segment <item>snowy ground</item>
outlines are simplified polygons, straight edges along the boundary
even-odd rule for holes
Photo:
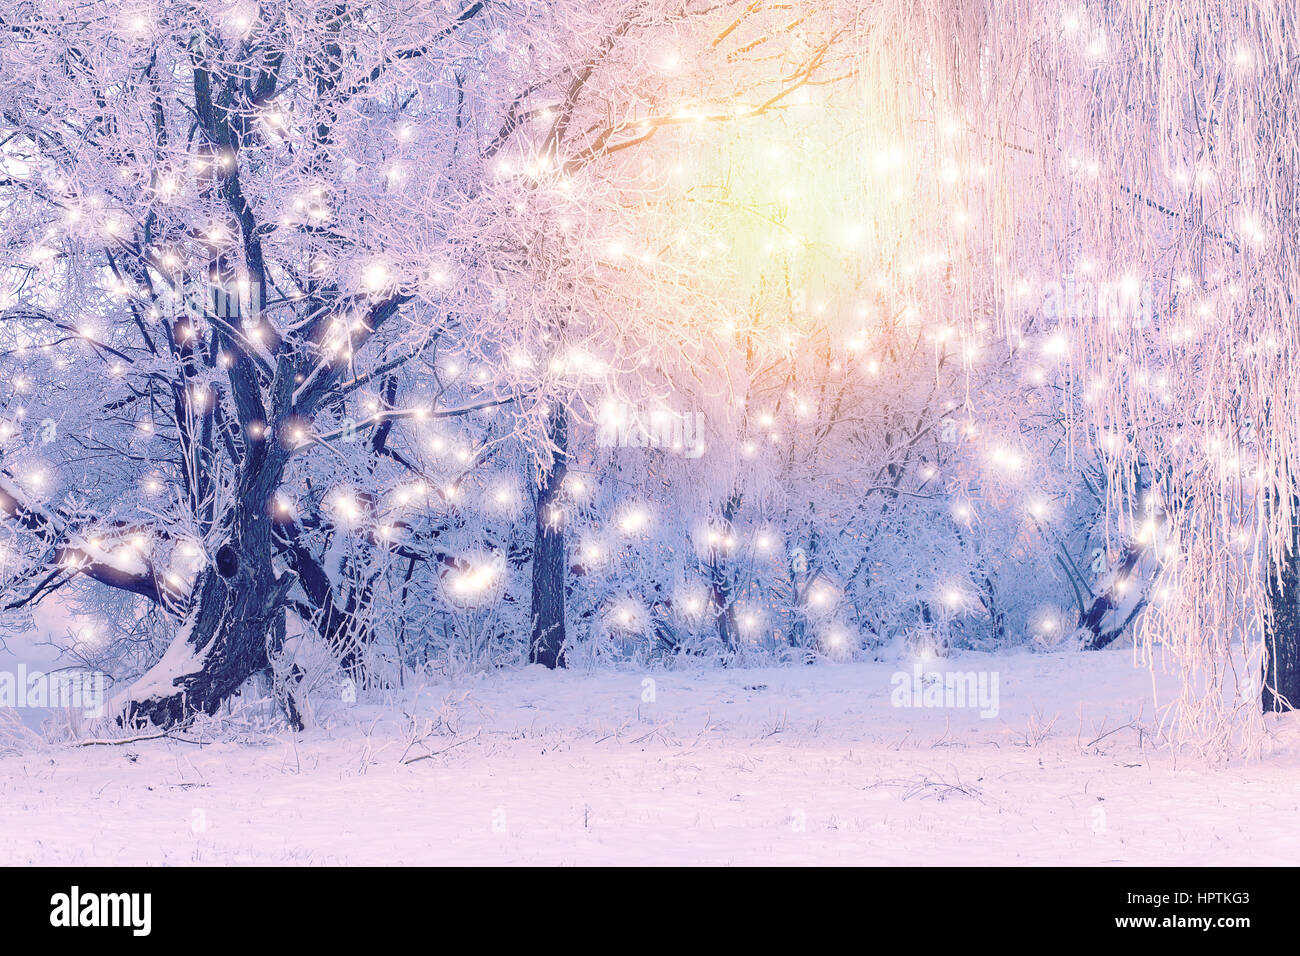
[[[987,720],[971,709],[914,709],[891,706],[893,663],[696,673],[549,673],[536,668],[428,688],[413,709],[434,731],[413,745],[401,706],[336,705],[306,734],[266,736],[252,743],[151,741],[112,747],[42,748],[0,757],[0,863],[75,864],[1021,864],[1295,864],[1300,862],[1300,724],[1290,717],[1273,725],[1273,753],[1263,761],[1215,770],[1175,765],[1125,724],[1151,722],[1152,677],[1123,650],[1091,654],[966,655],[930,666],[999,673],[1000,714]]]

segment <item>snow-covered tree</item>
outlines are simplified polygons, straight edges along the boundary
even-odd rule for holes
[[[463,481],[486,449],[461,445],[456,466],[432,468],[441,424],[511,406],[482,437],[497,445],[519,442],[532,456],[537,520],[532,550],[534,658],[555,664],[564,635],[553,597],[565,545],[548,518],[563,472],[565,424],[587,381],[630,376],[692,305],[681,279],[623,251],[645,191],[629,149],[683,116],[658,109],[664,80],[689,89],[707,69],[743,58],[743,37],[781,18],[737,4],[690,9],[668,4],[371,4],[360,6],[96,3],[23,5],[6,24],[3,53],[8,263],[15,284],[4,315],[15,389],[1,505],[21,534],[23,604],[76,577],[130,591],[161,606],[177,623],[164,655],[121,699],[127,714],[169,724],[212,709],[280,649],[288,610],[319,633],[350,668],[374,626],[373,598],[393,563],[431,561],[462,576],[479,572],[435,543],[448,522],[407,520],[408,510],[453,512]],[[793,75],[742,68],[727,90],[758,96],[756,114],[813,71],[814,54]],[[64,411],[25,398],[27,380],[43,381],[64,370]],[[56,423],[49,475],[35,462],[37,412]],[[703,51],[688,76],[678,75],[680,39]],[[648,317],[630,328],[613,309]]]
[[[26,2],[5,13],[0,41],[1,269],[3,589],[10,612],[22,613],[54,591],[86,598],[125,636],[123,712],[167,724],[215,707],[299,634],[315,636],[357,683],[464,650],[556,666],[577,650],[842,653],[888,643],[1072,638],[1100,648],[1135,627],[1141,647],[1173,655],[1187,688],[1170,716],[1175,735],[1223,753],[1237,730],[1300,696],[1300,627],[1296,622],[1296,414],[1288,363],[1296,333],[1296,23],[1279,5],[987,2],[386,2],[359,4]]]

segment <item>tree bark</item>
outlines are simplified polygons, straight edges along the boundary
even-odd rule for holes
[[[711,604],[714,609],[714,622],[720,640],[727,653],[733,653],[737,648],[739,641],[737,619],[731,580],[728,569],[717,548],[710,551],[709,573]],[[737,491],[729,497],[722,510],[722,526],[726,533],[732,532],[732,523],[741,505],[741,496]]]
[[[1270,561],[1268,571],[1268,616],[1266,624],[1261,703],[1264,712],[1282,712],[1300,708],[1300,527],[1293,520],[1290,547],[1281,564]]]
[[[567,417],[562,406],[552,411],[547,432],[555,451],[548,465],[540,471],[535,501],[532,582],[530,661],[553,669],[565,666],[564,647],[566,638],[565,605],[566,544],[562,520],[555,520],[552,511],[556,506],[567,470]]]
[[[121,710],[124,723],[148,721],[163,728],[185,723],[200,712],[211,714],[253,674],[269,666],[268,646],[294,578],[290,573],[277,577],[272,562],[273,548],[269,507],[271,497],[280,482],[287,455],[282,449],[261,445],[248,457],[237,500],[228,522],[231,534],[227,544],[234,556],[233,569],[227,561],[224,574],[212,563],[200,574],[189,614],[183,627],[164,656],[130,688]]]

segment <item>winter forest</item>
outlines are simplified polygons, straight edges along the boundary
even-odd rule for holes
[[[443,862],[890,862],[957,842],[1008,862],[1300,860],[1295,795],[1300,762],[1300,408],[1300,8],[1272,0],[0,0],[0,859],[4,862]],[[101,814],[131,819],[79,851],[38,840],[49,792],[82,811],[83,835]],[[403,836],[391,830],[427,785],[444,793],[440,810]]]

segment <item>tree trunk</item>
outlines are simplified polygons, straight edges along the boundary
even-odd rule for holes
[[[1146,606],[1150,575],[1144,572],[1143,559],[1149,549],[1142,543],[1130,542],[1126,547],[1117,566],[1106,575],[1104,588],[1080,612],[1079,628],[1080,646],[1086,650],[1099,650],[1108,646],[1120,637],[1129,625]]]
[[[714,609],[714,622],[720,640],[728,653],[734,653],[739,644],[738,627],[731,577],[724,558],[720,557],[717,547],[711,549],[709,567],[711,603]],[[733,521],[741,505],[741,496],[739,492],[733,492],[722,509],[722,532],[729,535],[733,529]]]
[[[164,728],[184,723],[200,712],[211,714],[251,676],[267,667],[269,644],[294,577],[289,573],[277,578],[272,562],[271,520],[268,507],[274,489],[278,486],[287,456],[277,450],[253,456],[230,520],[231,538],[199,576],[189,614],[184,625],[162,658],[129,689],[119,711],[125,724],[147,721]]]
[[[720,565],[715,551],[710,559],[709,568],[711,599],[711,604],[714,609],[714,623],[720,640],[727,652],[734,652],[738,644],[736,612],[732,597],[730,582],[724,570]]]
[[[1265,712],[1282,712],[1300,707],[1300,528],[1293,522],[1290,548],[1280,567],[1270,560],[1268,571],[1268,593],[1269,613],[1266,625],[1262,688],[1262,707]]]
[[[535,525],[533,550],[530,661],[551,668],[564,667],[566,549],[563,522],[553,515],[567,470],[567,418],[563,408],[558,407],[551,413],[548,434],[555,450],[549,465],[539,473],[534,513]]]
[[[245,574],[228,581],[210,568],[200,577],[198,601],[186,625],[162,659],[130,689],[124,717],[129,724],[147,719],[161,728],[183,723],[200,712],[211,714],[254,673],[268,666],[268,637],[272,632],[292,578],[275,579],[272,573]]]

